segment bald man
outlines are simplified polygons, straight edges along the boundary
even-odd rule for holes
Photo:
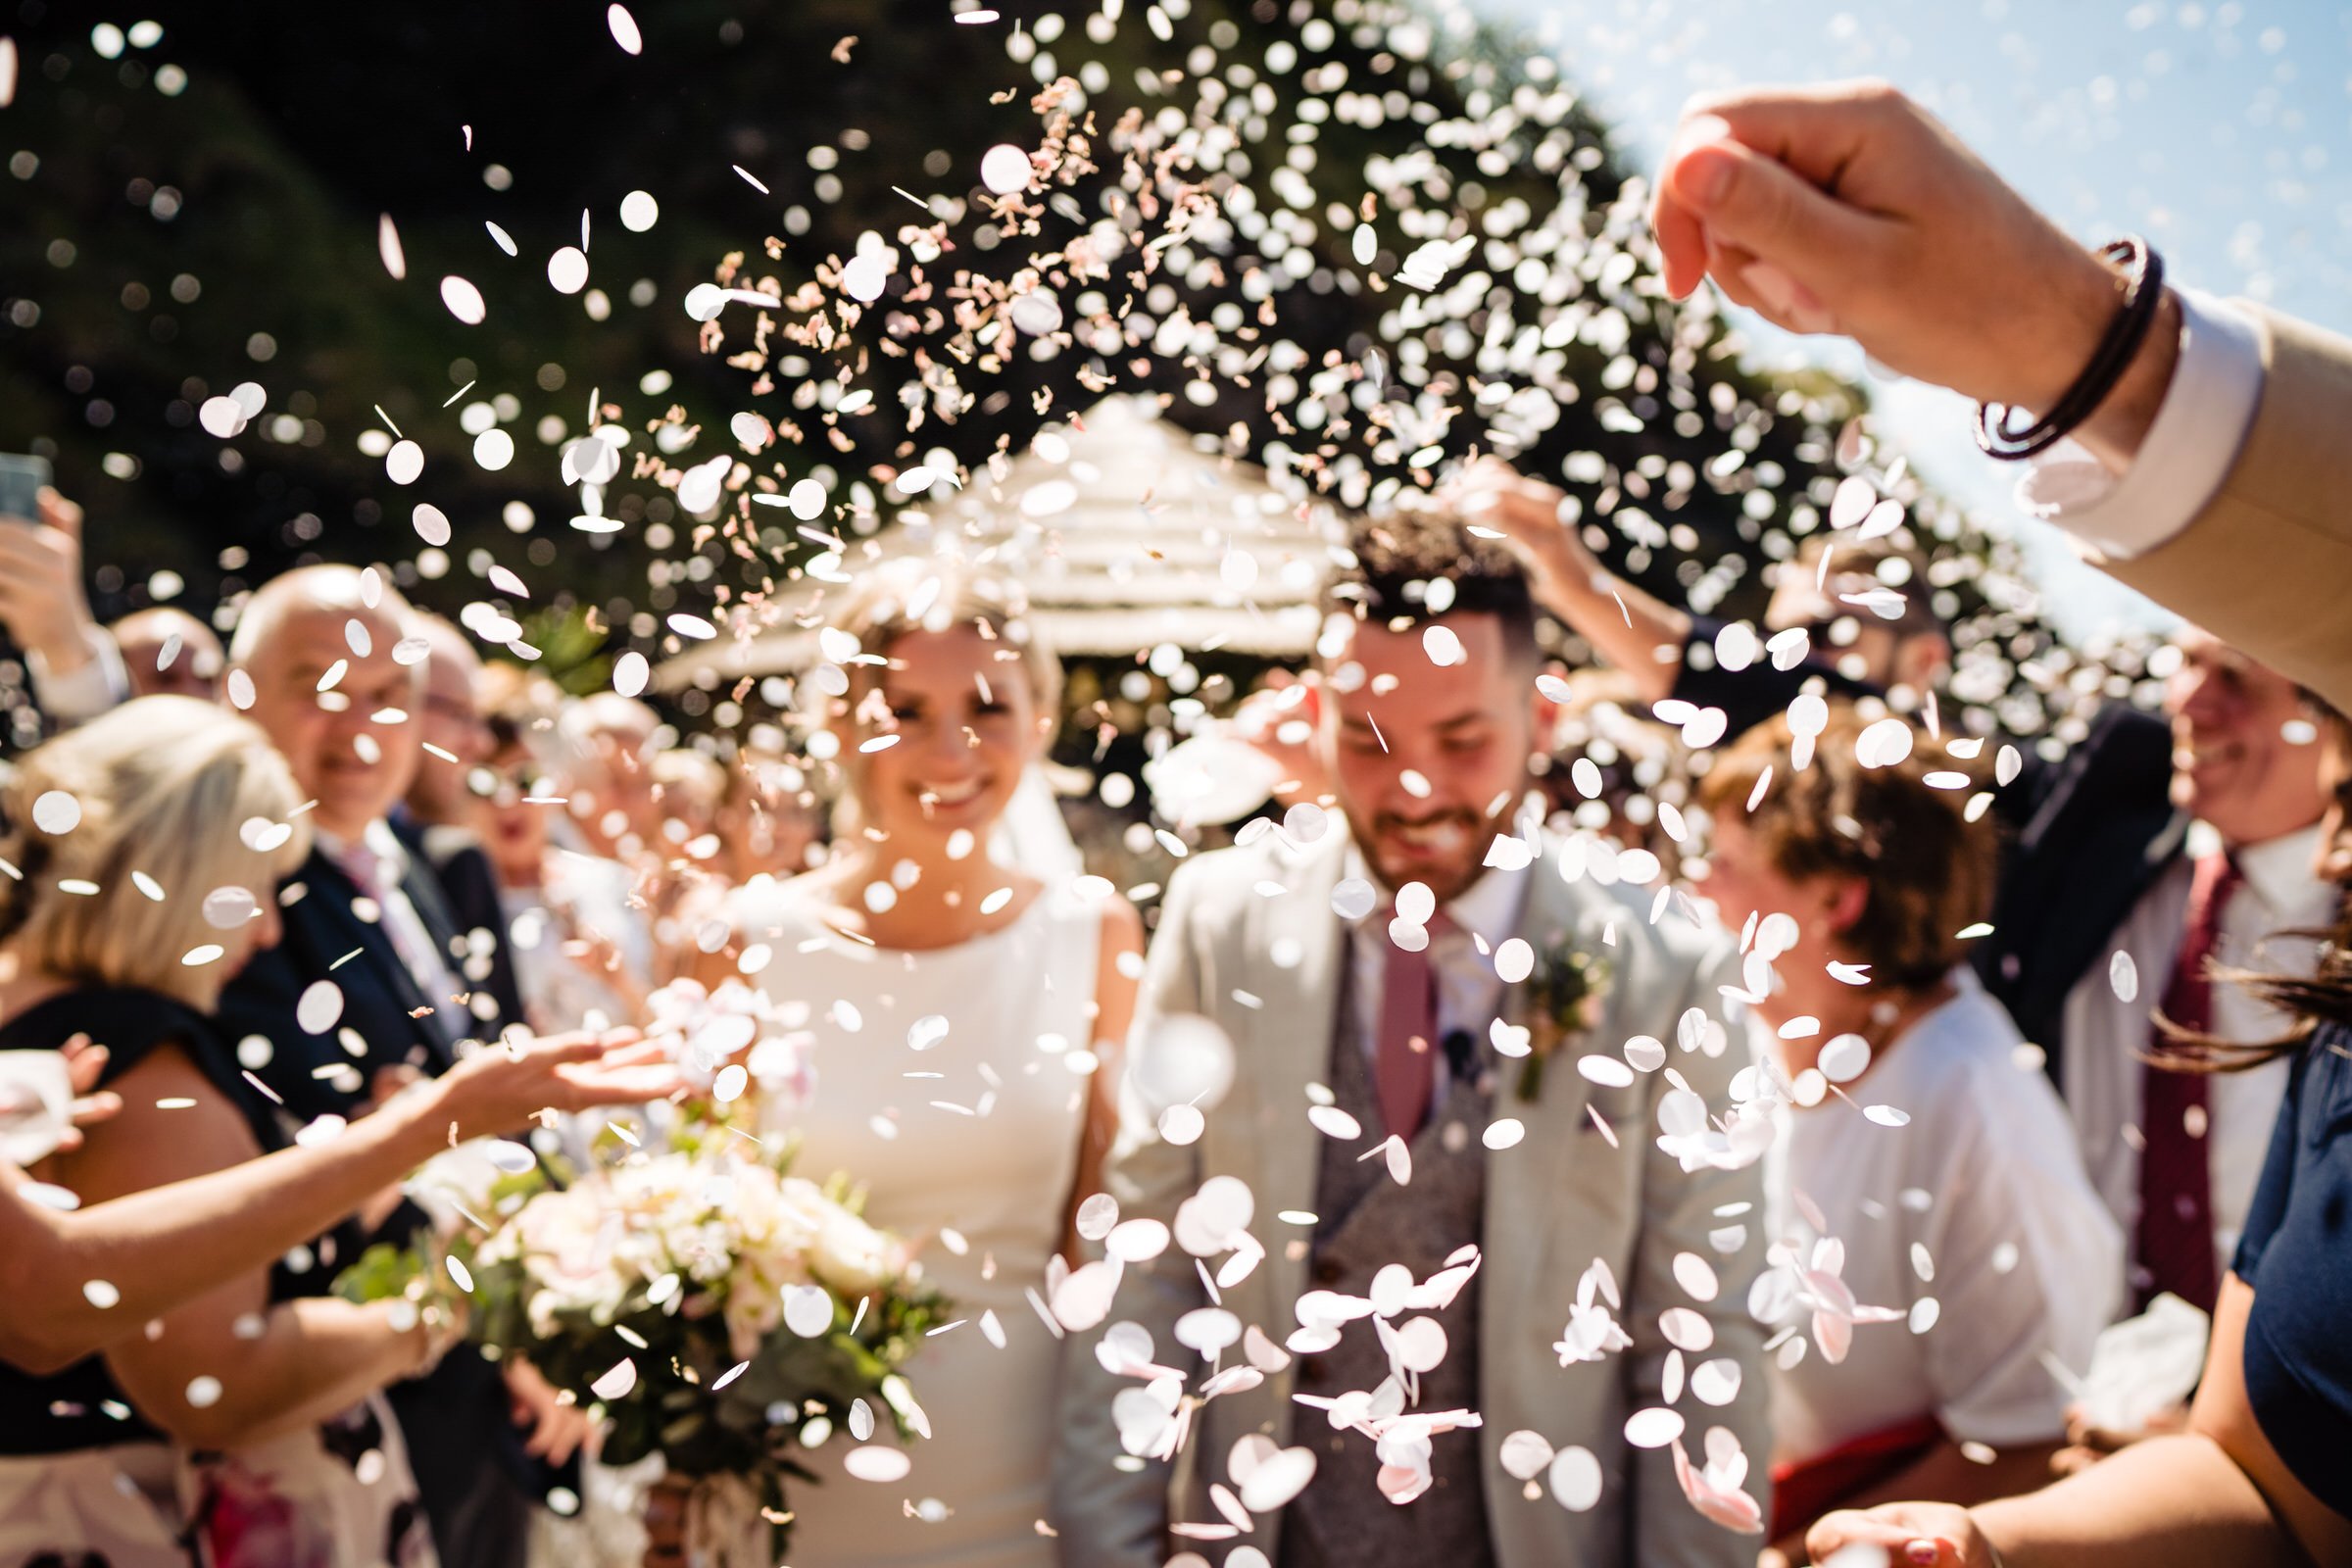
[[[186,611],[172,607],[155,607],[125,615],[108,628],[122,657],[131,696],[179,695],[215,701],[225,656],[220,638],[211,626]]]
[[[364,1115],[384,1090],[412,1072],[435,1077],[499,1033],[505,1023],[491,991],[466,973],[481,967],[485,941],[463,925],[430,866],[394,832],[388,817],[410,788],[423,757],[420,712],[426,694],[426,669],[402,649],[417,630],[416,612],[381,579],[346,565],[315,565],[288,572],[258,589],[245,604],[229,647],[228,697],[270,735],[312,806],[313,853],[279,890],[285,934],[276,948],[258,954],[223,993],[218,1015],[243,1059],[297,1118]],[[427,1377],[391,1390],[444,1568],[499,1568],[523,1560],[531,1500],[556,1480],[522,1455],[498,1368],[462,1348]],[[387,1222],[381,1238],[404,1243],[423,1218],[406,1205]],[[301,1001],[323,985],[334,998],[324,1025]],[[321,1287],[353,1258],[320,1258],[315,1272]]]

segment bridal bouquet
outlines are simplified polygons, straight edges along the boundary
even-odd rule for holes
[[[518,1352],[604,1420],[603,1460],[619,1466],[659,1452],[670,1476],[692,1484],[689,1534],[720,1560],[774,1562],[786,1546],[785,1481],[808,1476],[791,1454],[841,1433],[862,1446],[885,1420],[903,1437],[924,1434],[925,1418],[899,1369],[939,1318],[943,1304],[900,1240],[865,1223],[844,1177],[822,1184],[790,1173],[791,1149],[766,1147],[729,1123],[724,1104],[685,1117],[655,1146],[610,1127],[576,1177],[545,1152],[495,1141],[451,1151],[410,1183],[413,1195],[464,1222],[413,1249],[374,1248],[338,1284],[355,1299],[464,1300],[469,1337],[491,1353]]]

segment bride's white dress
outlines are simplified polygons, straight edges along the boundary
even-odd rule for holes
[[[1042,892],[1011,925],[953,948],[919,952],[873,949],[825,928],[811,903],[786,883],[744,939],[768,945],[768,963],[752,977],[778,1004],[806,1004],[810,1076],[804,1100],[774,1093],[762,1102],[762,1126],[802,1137],[795,1172],[820,1181],[840,1170],[865,1186],[867,1219],[919,1242],[926,1276],[951,1298],[950,1329],[929,1339],[905,1370],[932,1433],[905,1444],[912,1468],[903,1480],[882,1485],[845,1475],[841,1460],[855,1441],[842,1431],[816,1451],[795,1450],[820,1480],[792,1485],[794,1567],[1050,1568],[1054,1542],[1037,1528],[1047,1514],[1059,1346],[1027,1298],[1060,1241],[1089,1090],[1082,1054],[1092,1046],[1101,908],[1061,889]],[[872,1441],[898,1444],[885,1411]]]

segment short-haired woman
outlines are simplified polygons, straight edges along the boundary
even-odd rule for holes
[[[258,727],[191,698],[156,697],[133,702],[29,755],[8,789],[4,856],[21,876],[0,886],[0,1050],[59,1049],[78,1035],[103,1043],[122,1111],[55,1162],[54,1179],[93,1203],[249,1160],[290,1141],[275,1104],[249,1077],[263,1043],[226,1041],[210,1021],[221,985],[277,932],[275,883],[305,853],[294,781]],[[186,1563],[191,1544],[205,1562],[328,1568],[433,1561],[398,1428],[376,1392],[430,1365],[441,1348],[441,1332],[392,1303],[352,1304],[322,1294],[351,1242],[329,1234],[279,1264],[170,1310],[106,1352],[45,1379],[0,1367],[0,1563],[105,1561],[119,1568]]]
[[[1775,1345],[1775,1548],[1802,1562],[1802,1530],[1826,1509],[1901,1496],[1969,1502],[2037,1487],[2064,1433],[2067,1394],[2049,1363],[2082,1371],[2122,1292],[2122,1239],[2085,1175],[2064,1108],[2001,1006],[1979,988],[1965,963],[1963,935],[1990,906],[1994,852],[1988,824],[1971,820],[1972,783],[1961,762],[1930,757],[1931,739],[1839,703],[1813,712],[1819,729],[1800,737],[1785,716],[1758,727],[1718,758],[1699,791],[1710,824],[1706,884],[1727,923],[1742,927],[1757,1018],[1772,1031],[1771,1049],[1755,1068],[1761,1097],[1783,1100],[1785,1122],[1771,1156],[1770,1269],[1750,1298],[1758,1317],[1784,1326]]]

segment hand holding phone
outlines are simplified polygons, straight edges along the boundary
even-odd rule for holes
[[[35,456],[0,453],[0,520],[29,524],[39,520],[39,495],[52,484],[52,468],[47,459]]]

